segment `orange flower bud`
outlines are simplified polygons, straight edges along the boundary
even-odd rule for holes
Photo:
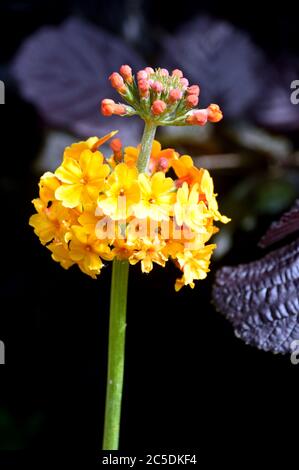
[[[122,65],[120,68],[120,73],[124,80],[129,83],[132,83],[133,79],[132,74],[132,70],[130,66],[128,65]]]
[[[188,87],[189,83],[188,79],[187,79],[183,77],[183,78],[180,79],[180,82],[183,87],[186,88]]]
[[[165,111],[166,107],[166,103],[164,101],[160,100],[155,100],[152,105],[151,110],[154,115],[159,115],[163,113]]]
[[[138,88],[141,96],[143,97],[147,97],[149,93],[149,91],[150,85],[148,80],[146,79],[141,79],[139,80],[138,81]]]
[[[188,96],[187,95],[186,102],[187,107],[193,108],[191,107],[196,107],[198,104],[199,99],[197,95],[192,94]]]
[[[148,79],[148,75],[146,71],[145,70],[142,70],[138,71],[137,75],[137,79],[138,81],[144,79]]]
[[[150,67],[147,67],[144,69],[147,74],[150,75],[154,73],[154,69]]]
[[[198,85],[193,85],[187,88],[187,94],[190,95],[194,95],[199,96],[200,92],[200,89]]]
[[[208,108],[207,107],[208,116],[208,120],[211,122],[219,122],[223,117],[223,116],[222,112],[217,104],[210,104]]]
[[[119,73],[115,72],[110,75],[109,79],[113,88],[115,88],[117,91],[122,92],[126,90],[126,89],[123,78],[122,77]]]
[[[122,159],[122,141],[118,138],[114,139],[113,139],[110,144],[110,148],[112,149],[113,153],[114,161],[119,163]]]
[[[101,103],[101,111],[104,116],[110,116],[113,114],[113,110],[115,105],[115,103],[113,100],[109,99],[103,99]]]
[[[166,77],[170,76],[169,75],[169,71],[167,69],[163,68],[160,70],[160,72],[161,76]]]
[[[104,116],[110,116],[114,114],[118,115],[122,115],[126,114],[127,110],[126,111],[126,106],[121,104],[116,104],[113,100],[109,99],[103,99],[101,105],[101,111]]]
[[[122,143],[121,139],[117,138],[114,138],[110,143],[110,148],[111,148],[113,152],[117,153],[121,151],[122,149]]]
[[[179,78],[183,78],[183,73],[182,71],[178,69],[174,69],[172,72],[172,76],[174,77],[175,76]]]
[[[163,91],[163,87],[162,83],[158,82],[160,81],[156,81],[151,84],[151,88],[154,92],[159,93],[161,93]]]
[[[206,124],[208,119],[208,113],[207,109],[203,109],[195,111],[187,117],[186,122],[189,124],[193,125],[197,125],[202,126]]]
[[[114,108],[114,112],[112,112],[116,115],[123,115],[127,113],[127,110],[125,105],[121,104],[115,104]]]
[[[169,99],[170,103],[173,103],[181,99],[182,97],[182,91],[179,89],[172,89],[169,94]]]

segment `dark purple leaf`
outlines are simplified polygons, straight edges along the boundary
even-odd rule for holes
[[[247,343],[267,351],[286,353],[291,351],[290,343],[295,339],[299,339],[299,239],[291,244],[270,253],[260,260],[234,267],[224,267],[217,272],[216,279],[213,289],[213,301],[218,311],[222,312],[233,325],[236,335],[241,338]]]
[[[272,223],[272,224],[265,234],[260,240],[259,245],[261,248],[265,248],[283,239],[287,236],[299,230],[299,200],[297,200],[291,210],[287,212],[282,216],[280,220]]]
[[[52,126],[68,130],[77,135],[84,137],[95,135],[104,134],[112,129],[118,129],[122,132],[120,136],[134,143],[138,140],[137,136],[139,128],[137,121],[118,118],[105,118],[100,115],[99,108],[100,101],[107,96],[117,98],[110,86],[108,80],[109,75],[123,63],[132,63],[136,68],[140,66],[142,62],[139,56],[121,40],[87,22],[80,19],[70,18],[59,26],[43,27],[29,38],[19,50],[12,66],[12,71],[19,84],[21,92],[25,98],[35,104],[45,121]]]
[[[261,53],[246,34],[237,29],[229,23],[204,16],[197,18],[180,29],[176,35],[166,37],[163,42],[163,51],[159,61],[164,66],[181,68],[188,79],[193,83],[199,83],[202,90],[201,101],[204,106],[212,102],[219,103],[223,108],[225,117],[236,117],[246,112],[249,107],[257,105],[257,99],[264,87],[266,63]]]

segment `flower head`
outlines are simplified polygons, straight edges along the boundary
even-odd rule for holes
[[[132,73],[132,69],[127,64],[120,67],[120,73],[115,72],[109,77],[112,87],[116,89],[127,103],[127,105],[116,104],[113,100],[107,99],[103,99],[101,107],[103,115],[108,116],[115,114],[123,116],[129,116],[137,114],[146,121],[150,119],[158,125],[166,126],[171,125],[181,126],[190,125],[204,125],[208,122],[219,122],[222,118],[222,113],[218,105],[212,104],[206,109],[196,109],[199,101],[200,90],[198,85],[193,85],[189,86],[189,82],[181,70],[176,69],[169,73],[168,69],[160,68],[154,69],[150,67],[138,71],[136,75],[136,80]]]
[[[213,181],[207,170],[202,170],[195,167],[191,158],[187,155],[180,156],[174,149],[163,149],[158,141],[153,142],[150,164],[150,173],[139,172],[136,165],[140,148],[127,147],[122,152],[122,142],[118,139],[111,140],[110,146],[114,155],[107,160],[97,147],[115,135],[111,133],[101,139],[95,137],[66,148],[61,166],[53,173],[47,172],[41,178],[39,186],[39,197],[33,201],[37,213],[32,215],[29,222],[42,243],[51,251],[53,259],[66,269],[76,264],[85,273],[94,278],[99,274],[105,262],[114,258],[127,259],[132,264],[140,263],[142,271],[146,273],[150,272],[155,264],[164,266],[169,259],[173,259],[182,272],[182,277],[176,281],[176,291],[184,285],[194,286],[194,280],[203,279],[208,271],[210,257],[215,245],[205,245],[218,229],[214,226],[213,221],[229,222],[228,218],[220,214],[214,190]],[[175,173],[175,178],[167,177],[167,171],[172,168]]]

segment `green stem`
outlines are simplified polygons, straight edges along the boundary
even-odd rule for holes
[[[151,153],[152,146],[156,131],[157,127],[155,123],[148,121],[149,122],[145,122],[145,126],[143,135],[141,143],[141,148],[140,153],[138,159],[138,164],[137,164],[139,172],[147,172]]]
[[[108,363],[107,386],[106,396],[105,419],[103,445],[103,450],[118,450],[119,436],[123,382],[124,368],[125,346],[126,313],[129,264],[127,260],[118,260],[113,260],[110,308],[109,342]]]
[[[129,268],[129,264],[127,260],[119,260],[115,259],[113,262],[110,305],[109,345],[108,360],[107,388],[106,393],[105,418],[103,444],[103,450],[118,450],[120,425],[122,396],[124,369],[126,316],[127,295]],[[140,172],[147,172],[154,138],[157,126],[152,122],[146,122],[141,143],[141,148],[138,160],[138,168]]]

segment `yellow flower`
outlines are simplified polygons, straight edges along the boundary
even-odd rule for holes
[[[62,240],[67,244],[71,224],[76,222],[76,213],[71,213],[58,202],[53,202],[51,206],[48,209],[39,198],[33,201],[33,202],[38,213],[31,216],[28,224],[33,227],[35,234],[39,237],[42,244],[46,244],[54,239],[58,240]]]
[[[56,189],[60,186],[60,182],[53,173],[49,172],[45,172],[40,179],[39,186],[39,195],[42,202],[47,205],[48,201],[54,201],[55,199],[55,193]]]
[[[63,243],[59,242],[53,242],[46,246],[52,253],[52,259],[57,262],[59,262],[61,266],[65,269],[67,269],[76,263],[70,258],[70,257],[68,248]]]
[[[114,256],[109,246],[103,241],[98,239],[95,234],[89,234],[85,227],[79,226],[73,226],[72,229],[74,235],[71,240],[69,246],[69,257],[73,262],[77,263],[82,271],[94,278],[99,274],[103,265],[102,258],[106,260],[112,260]]]
[[[55,191],[60,186],[60,182],[53,173],[47,172],[41,177],[39,184],[39,198],[33,200],[32,202],[37,212],[37,214],[32,215],[29,220],[29,225],[33,227],[35,234],[39,237],[42,244],[46,244],[54,239],[58,240],[60,239],[67,244],[71,224],[76,222],[78,213],[63,207],[61,203],[55,199]]]
[[[132,214],[133,205],[139,201],[140,197],[140,191],[137,178],[138,176],[138,172],[136,167],[129,168],[125,163],[120,163],[115,168],[113,172],[108,179],[107,184],[108,188],[98,202],[98,206],[103,212],[114,220],[124,220]]]
[[[128,260],[133,253],[135,248],[135,243],[128,240],[123,238],[124,239],[115,239],[113,245],[114,247],[112,251],[114,256],[118,259],[123,260]]]
[[[137,218],[142,219],[148,217],[154,220],[160,221],[161,220],[168,220],[173,211],[173,207],[176,197],[174,183],[172,179],[168,177],[166,179],[164,172],[157,172],[151,176],[151,177],[143,173],[140,174],[138,180],[141,193],[141,199],[139,203],[135,205],[134,212]]]
[[[209,269],[210,259],[213,251],[216,246],[215,244],[210,244],[196,251],[197,252],[186,251],[177,254],[177,259],[180,266],[184,273],[182,277],[176,281],[175,288],[177,292],[184,285],[190,285],[192,289],[194,286],[194,280],[201,280],[205,278]]]
[[[103,163],[104,157],[100,152],[93,152],[89,150],[85,150],[81,153],[78,161],[68,156],[65,157],[61,166],[56,170],[55,174],[62,184],[55,190],[55,197],[62,202],[65,207],[74,208],[82,204],[89,204],[96,200],[99,194],[104,188],[106,178],[110,171],[109,166]]]
[[[185,181],[189,186],[191,186],[196,183],[200,183],[201,181],[203,170],[195,167],[193,161],[191,157],[187,155],[184,155],[179,158],[174,159],[170,162],[175,172],[178,177],[178,180],[176,180],[176,186],[178,187],[182,186]]]
[[[214,187],[213,180],[207,170],[203,170],[203,173],[201,181],[200,186],[201,191],[204,193],[208,204],[208,207],[212,214],[215,221],[220,221],[225,224],[229,222],[231,219],[227,218],[226,216],[222,216],[218,210],[218,204],[216,199],[216,195],[214,193]]]
[[[118,131],[113,131],[108,134],[104,136],[101,138],[95,137],[91,137],[85,141],[77,142],[79,143],[74,143],[70,146],[66,147],[65,151],[64,152],[64,158],[68,157],[76,160],[79,161],[81,153],[85,150],[89,150],[93,152],[97,151],[98,148],[115,135]]]
[[[134,265],[141,261],[141,268],[143,273],[149,273],[153,268],[153,263],[157,264],[164,267],[166,262],[168,258],[164,255],[162,249],[165,245],[165,241],[163,244],[160,240],[156,239],[152,241],[148,239],[144,239],[139,241],[137,248],[130,256],[129,259],[130,264]]]
[[[192,186],[190,190],[186,182],[184,182],[182,187],[178,189],[176,202],[174,206],[174,212],[176,219],[176,221],[179,226],[185,224],[192,229],[199,233],[206,233],[206,225],[207,218],[212,217],[203,201],[199,201],[199,196],[198,183]]]

